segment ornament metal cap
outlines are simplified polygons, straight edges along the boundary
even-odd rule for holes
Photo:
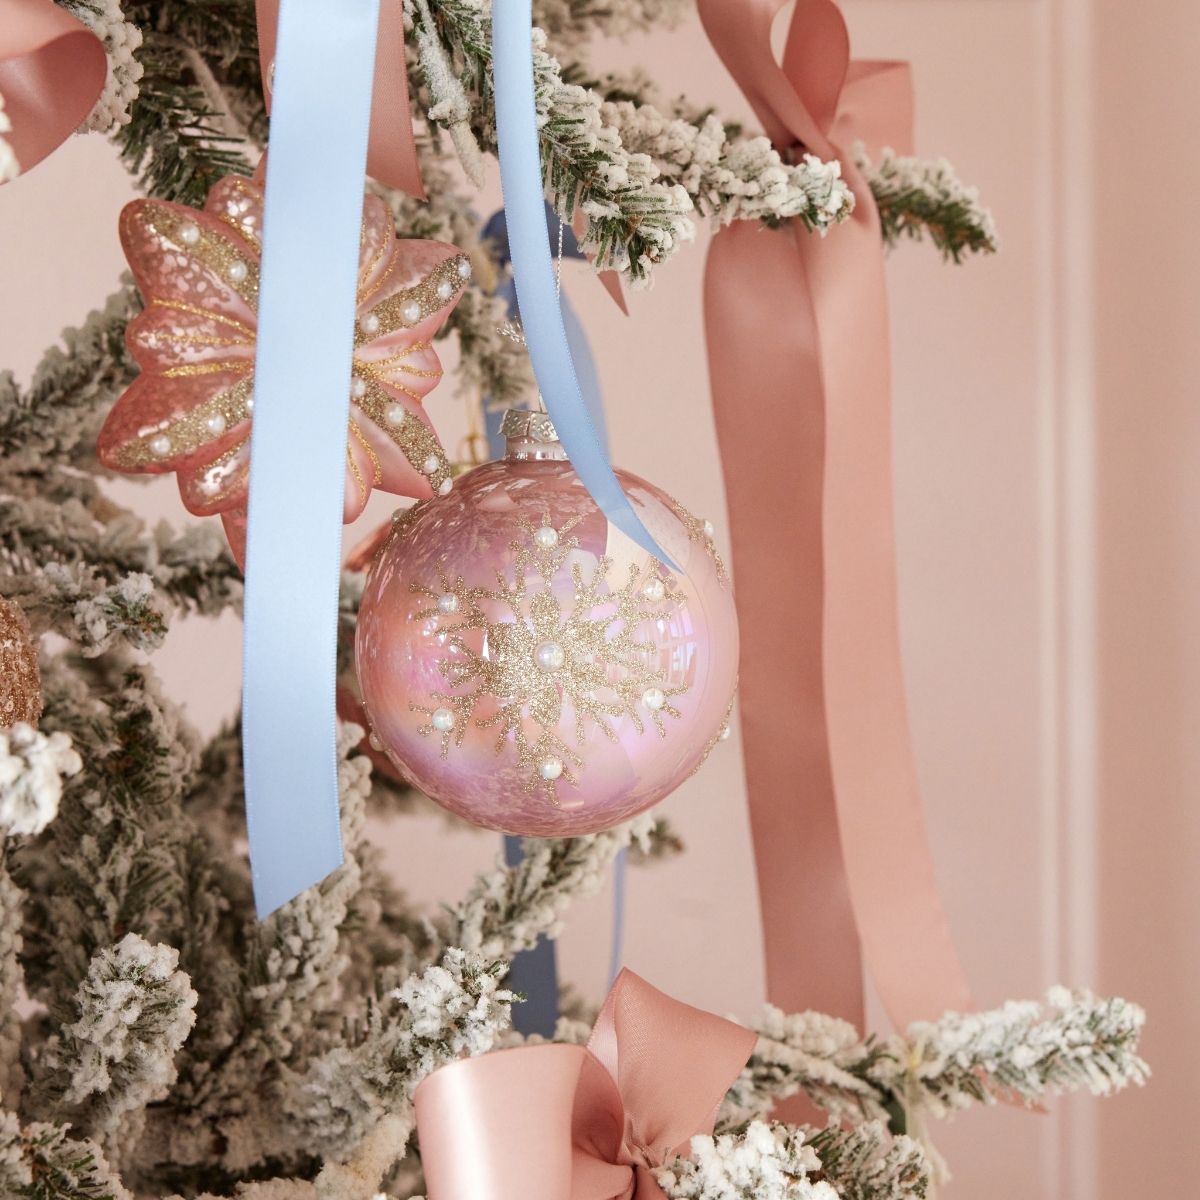
[[[525,461],[535,460],[567,461],[567,456],[560,442],[552,421],[544,411],[509,409],[505,413],[501,423],[500,432],[506,439],[506,460]]]

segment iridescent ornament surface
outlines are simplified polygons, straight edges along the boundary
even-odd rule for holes
[[[610,525],[577,478],[542,414],[509,414],[509,455],[462,476],[450,493],[400,513],[371,570],[358,617],[356,655],[359,682],[373,734],[401,773],[436,802],[480,826],[531,836],[571,836],[603,830],[652,806],[695,772],[723,737],[736,685],[738,635],[731,586],[708,529],[661,490],[626,472],[617,473],[642,521],[682,572],[673,573]]]

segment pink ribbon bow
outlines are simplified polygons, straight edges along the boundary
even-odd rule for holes
[[[700,15],[712,43],[745,93],[776,148],[786,156],[801,150],[839,161],[857,202],[852,218],[821,238],[798,226],[775,232],[736,222],[714,238],[706,272],[705,303],[711,383],[729,506],[742,640],[740,695],[748,789],[761,897],[770,999],[789,1012],[811,1007],[863,1024],[861,946],[888,1014],[897,1027],[971,1004],[942,907],[928,850],[907,717],[898,628],[891,462],[889,336],[880,223],[869,185],[853,162],[855,142],[909,151],[913,100],[907,63],[851,62],[846,24],[834,0],[797,0],[781,66],[770,48],[771,24],[785,0],[699,0]]]
[[[0,0],[0,95],[12,130],[3,135],[11,146],[21,171],[26,172],[48,155],[81,125],[92,109],[104,86],[108,65],[103,44],[84,24],[49,0]]]
[[[756,1043],[753,1031],[669,998],[626,969],[613,984],[587,1047],[543,1043],[463,1060],[436,1071],[417,1088],[415,1102],[422,1160],[430,1200],[651,1200],[663,1197],[652,1170],[687,1152],[693,1135],[711,1133],[721,1099],[742,1068]]]

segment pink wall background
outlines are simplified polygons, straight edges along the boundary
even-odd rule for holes
[[[912,59],[918,84],[918,149],[948,156],[994,207],[1004,240],[1000,257],[953,270],[925,248],[904,247],[889,264],[895,335],[897,494],[904,638],[914,728],[939,879],[981,1004],[1038,993],[1056,980],[1123,992],[1149,1007],[1146,1047],[1157,1077],[1148,1090],[1104,1103],[1071,1101],[1044,1118],[1006,1110],[964,1115],[937,1136],[957,1175],[949,1195],[1077,1200],[1186,1193],[1183,1128],[1200,1095],[1200,962],[1195,949],[1200,849],[1200,619],[1194,599],[1200,579],[1200,418],[1197,414],[1200,235],[1193,213],[1200,158],[1193,135],[1200,11],[1183,0],[848,0],[847,11],[860,55]],[[763,1000],[757,913],[736,737],[666,807],[690,847],[676,863],[632,874],[626,962],[664,987],[703,1006],[749,1015]],[[567,280],[597,348],[619,463],[658,482],[724,531],[723,498],[708,406],[699,300],[705,234],[621,317],[583,273]],[[105,143],[79,138],[26,179],[0,190],[0,361],[27,377],[44,346],[106,294],[122,266],[114,217],[132,190]],[[433,813],[379,829],[396,872],[413,894],[432,901],[456,895],[497,852],[493,836],[449,828]],[[237,699],[238,626],[194,620],[175,627],[159,664],[202,728],[214,728]],[[605,53],[605,61],[651,64],[668,92],[691,90],[732,115],[749,115],[694,23]],[[579,905],[561,945],[564,973],[595,996],[605,987],[607,896]],[[148,515],[182,519],[172,482],[120,487]],[[429,405],[450,446],[463,432],[463,404],[445,384]],[[496,206],[494,171],[479,210]]]

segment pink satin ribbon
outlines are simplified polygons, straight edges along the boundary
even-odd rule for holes
[[[86,119],[104,87],[108,64],[103,44],[84,24],[49,0],[0,0],[0,95],[13,130],[3,135],[11,147],[24,174],[61,144]]]
[[[407,83],[402,0],[381,0],[376,53],[367,165],[367,173],[383,184],[400,189],[419,199],[426,199],[417,158]],[[257,21],[264,96],[268,112],[271,104],[270,74],[277,31],[279,0],[257,0]]]
[[[839,160],[857,203],[852,218],[821,238],[795,225],[779,232],[737,222],[715,237],[705,273],[705,308],[712,392],[728,498],[742,641],[740,696],[748,788],[763,918],[769,999],[790,1012],[812,1007],[863,1025],[862,953],[890,1018],[897,1027],[971,1006],[969,990],[952,942],[930,859],[907,717],[898,627],[891,459],[889,334],[879,217],[869,186],[853,162],[853,144],[909,152],[913,116],[908,64],[850,61],[846,23],[833,0],[797,0],[781,67],[770,48],[771,24],[785,0],[700,0],[699,11],[708,35],[779,151]]]
[[[662,1200],[663,1194],[651,1170],[687,1152],[693,1135],[711,1133],[719,1103],[752,1052],[756,1038],[752,1031],[669,998],[626,969],[613,985],[587,1047],[545,1043],[463,1060],[436,1071],[421,1084],[414,1096],[422,1161],[430,1200]]]

